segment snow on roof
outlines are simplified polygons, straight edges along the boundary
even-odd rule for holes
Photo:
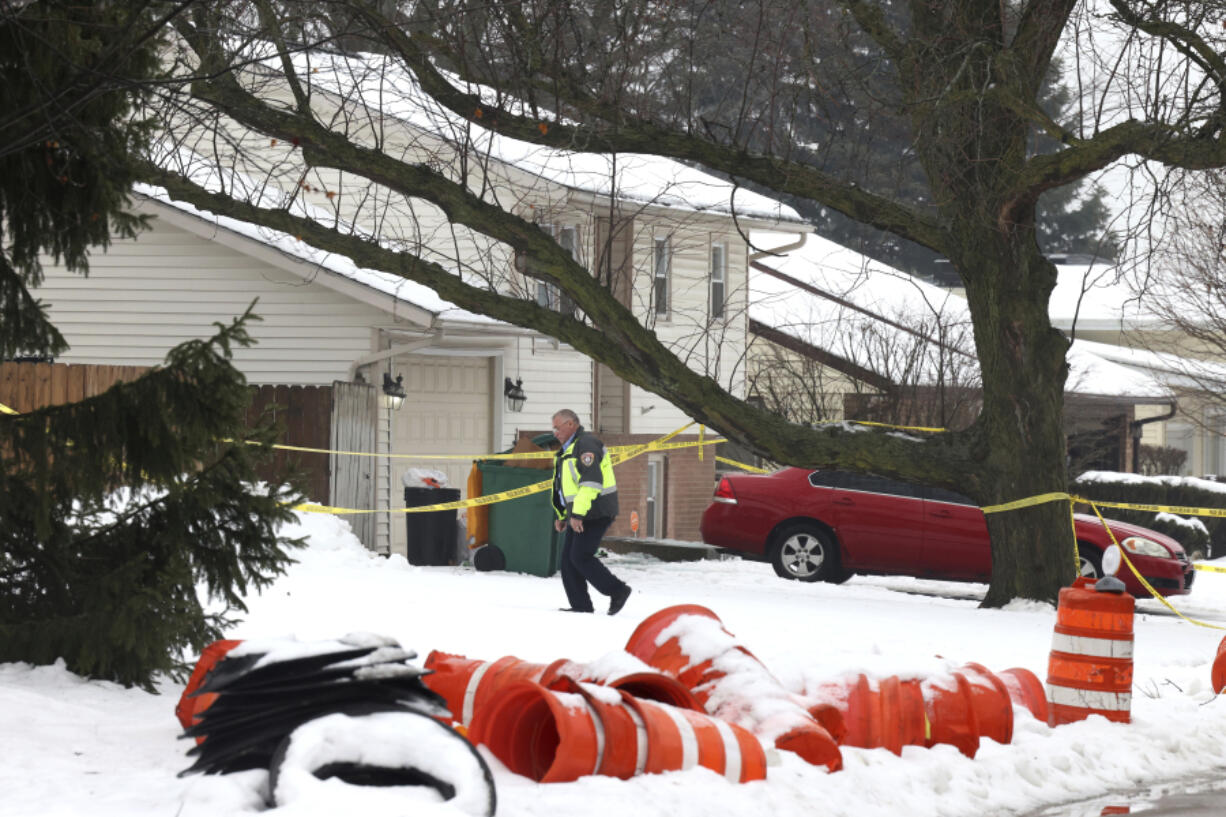
[[[824,238],[811,234],[804,246],[779,257],[764,256],[759,262],[843,301],[815,294],[756,269],[750,269],[750,318],[862,366],[880,371],[882,343],[866,343],[866,337],[888,340],[896,350],[911,348],[919,339],[908,330],[936,338],[938,326],[943,326],[942,340],[953,347],[974,355],[969,310],[964,299],[947,290],[927,283]],[[1152,371],[1154,360],[1127,354],[1130,350],[1111,356],[1119,347],[1077,340],[1067,353],[1071,371],[1066,388],[1077,394],[1166,399],[1172,392],[1167,380]],[[771,236],[755,233],[750,236],[755,246],[770,247]],[[1082,275],[1070,267],[1068,294],[1075,273],[1079,288]]]
[[[312,83],[343,97],[351,104],[376,110],[470,149],[475,157],[487,156],[559,185],[600,196],[616,195],[620,199],[644,204],[788,224],[789,230],[806,223],[792,207],[676,161],[652,155],[628,153],[610,154],[545,147],[500,135],[455,115],[423,91],[414,75],[393,58],[376,54],[348,55],[317,51],[295,54],[295,67]],[[280,74],[279,60],[265,60],[266,69]]]
[[[506,325],[487,316],[464,310],[445,300],[427,286],[391,273],[360,267],[347,257],[317,249],[291,235],[234,218],[199,209],[188,203],[171,199],[164,188],[137,183],[134,192],[274,248],[292,258],[318,269],[327,271],[390,296],[397,301],[413,305],[430,312],[442,320],[501,325]],[[312,216],[324,223],[332,219],[330,214],[323,218],[317,213]],[[296,199],[296,206],[309,209],[311,206]]]
[[[1108,329],[1155,322],[1156,318],[1146,307],[1144,299],[1138,298],[1134,290],[1117,267],[1101,262],[1088,265],[1057,264],[1058,280],[1049,302],[1049,313],[1054,326],[1066,331],[1076,328],[1091,329]]]

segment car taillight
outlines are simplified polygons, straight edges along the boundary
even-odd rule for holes
[[[722,477],[714,493],[714,501],[730,504],[737,504],[736,496],[730,481],[727,477]]]

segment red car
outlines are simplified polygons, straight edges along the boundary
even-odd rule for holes
[[[984,515],[970,499],[951,491],[865,474],[795,468],[789,468],[767,475],[730,475],[722,478],[700,524],[703,542],[771,562],[778,576],[805,581],[843,582],[854,573],[897,574],[948,580],[988,581],[991,569],[990,542]],[[1145,579],[1163,596],[1189,593],[1195,572],[1182,546],[1172,537],[1138,526],[1109,519],[1114,534]],[[1112,544],[1109,535],[1095,516],[1076,515],[1075,523],[1082,576],[1100,577],[1102,552]],[[1126,566],[1118,574],[1133,595],[1149,596]]]

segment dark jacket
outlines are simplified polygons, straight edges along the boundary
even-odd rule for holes
[[[551,493],[551,503],[559,520],[574,517],[590,519],[613,519],[619,511],[616,484],[608,451],[598,438],[588,433],[580,426],[566,446],[555,455],[553,483]],[[559,494],[565,494],[566,502]]]

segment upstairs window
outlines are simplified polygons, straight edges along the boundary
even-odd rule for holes
[[[710,313],[712,318],[722,318],[725,313],[726,289],[726,246],[720,242],[711,245],[710,264]]]
[[[667,236],[654,238],[653,267],[653,289],[654,313],[658,316],[667,316],[669,311],[669,274],[671,259],[669,240]]]
[[[575,302],[555,285],[536,279],[533,283],[534,300],[537,304],[545,308],[571,315],[575,314],[576,308]],[[544,224],[540,228],[555,239],[563,249],[573,258],[579,258],[578,229],[574,226],[559,226]],[[517,259],[518,263],[523,263],[522,259]]]

